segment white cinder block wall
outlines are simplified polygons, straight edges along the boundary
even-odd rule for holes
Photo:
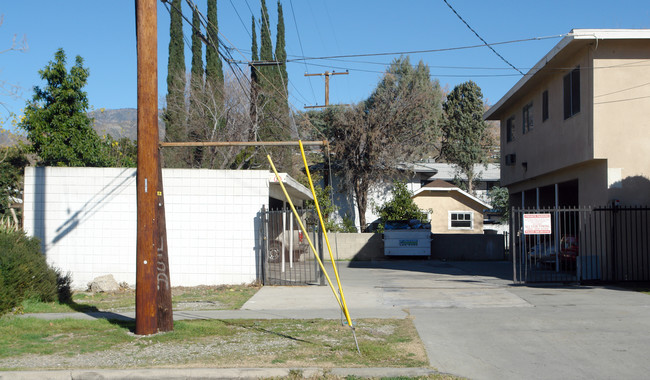
[[[27,234],[40,238],[49,263],[73,275],[73,287],[84,288],[95,277],[111,273],[118,282],[126,282],[133,286],[135,282],[136,244],[136,171],[132,168],[78,168],[28,167],[25,171],[24,210],[24,224]],[[269,173],[265,171],[236,171],[164,169],[163,176],[171,281],[172,286],[187,286],[249,283],[257,279],[257,232],[260,228],[260,209],[269,202]]]

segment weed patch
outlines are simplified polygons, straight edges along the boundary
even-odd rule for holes
[[[244,367],[248,366],[271,367],[277,366],[330,368],[352,366],[427,367],[426,354],[410,320],[359,320],[356,329],[361,355],[357,353],[350,329],[338,321],[324,320],[203,320],[174,322],[174,331],[148,336],[133,335],[133,322],[63,319],[50,321],[32,318],[9,317],[0,318],[0,368],[9,369],[87,368],[126,368],[168,366],[223,367]],[[376,335],[375,331],[389,331],[383,335]]]

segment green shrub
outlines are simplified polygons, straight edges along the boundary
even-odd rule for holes
[[[393,195],[392,199],[385,203],[380,207],[376,207],[375,211],[377,212],[381,220],[378,230],[379,232],[383,232],[386,221],[395,221],[416,219],[424,223],[427,221],[427,214],[419,209],[411,197],[412,193],[408,189],[406,183],[397,180],[394,185],[392,193]]]
[[[342,222],[340,226],[340,231],[343,232],[352,233],[356,233],[357,229],[354,220],[346,214],[343,218]]]
[[[62,277],[59,272],[48,265],[45,257],[41,252],[39,239],[31,237],[27,237],[23,231],[17,230],[0,228],[0,314],[7,312],[18,305],[25,299],[32,299],[44,302],[49,302],[57,300],[59,284],[63,287],[67,285],[69,293],[70,280],[68,275]]]

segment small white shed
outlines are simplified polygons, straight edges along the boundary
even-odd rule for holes
[[[28,167],[25,171],[24,210],[24,226],[27,233],[40,239],[49,263],[65,272],[72,272],[73,288],[85,288],[93,278],[110,273],[119,282],[135,285],[137,221],[136,212],[136,168],[90,168]],[[163,182],[165,199],[171,286],[188,286],[251,283],[260,277],[260,237],[261,225],[260,212],[263,206],[267,208],[273,197],[281,196],[280,201],[284,201],[284,196],[276,192],[275,176],[267,171],[250,170],[163,169]],[[283,173],[292,200],[299,203],[312,197],[309,190]]]

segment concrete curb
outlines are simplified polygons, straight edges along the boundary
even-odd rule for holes
[[[299,372],[305,377],[317,377],[327,373],[339,376],[345,376],[352,375],[360,378],[411,376],[424,376],[439,373],[431,368],[333,368],[329,369],[317,368],[192,368],[176,369],[161,368],[153,369],[98,370],[94,369],[82,370],[78,369],[70,370],[38,371],[18,371],[0,372],[0,380],[39,380],[43,379],[52,380],[81,380],[162,379],[166,380],[183,379],[207,379],[211,380],[230,379],[261,379],[275,377],[284,377]]]

